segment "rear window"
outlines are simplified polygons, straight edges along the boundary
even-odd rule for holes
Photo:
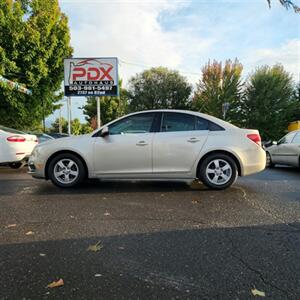
[[[5,127],[0,125],[0,130],[10,133],[19,134],[27,134],[25,133],[24,132],[20,131],[10,128]]]
[[[212,131],[222,131],[226,130],[222,127],[210,121],[209,124],[209,130]]]
[[[196,130],[204,130],[217,131],[221,131],[225,130],[224,128],[212,122],[202,118],[198,117],[196,117]]]

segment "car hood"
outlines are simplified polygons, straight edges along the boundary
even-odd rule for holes
[[[88,138],[92,138],[90,134],[84,134],[86,135],[82,135],[67,137],[55,139],[44,142],[38,145],[40,147],[51,147],[55,146],[55,148],[66,147],[66,148],[71,147],[77,144],[82,142]]]

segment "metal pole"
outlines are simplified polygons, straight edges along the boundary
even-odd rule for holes
[[[97,125],[98,129],[100,128],[101,124],[101,117],[100,102],[100,97],[96,97],[97,103]]]
[[[42,102],[43,116],[43,132],[45,133],[46,128],[45,123],[45,109],[44,98],[42,98]]]
[[[70,96],[70,123],[72,126],[72,100]],[[72,130],[72,127],[71,128]]]
[[[68,118],[68,134],[71,135],[71,97],[67,97],[67,102]]]
[[[59,117],[59,133],[62,134],[62,119],[61,114],[62,110],[60,106]]]

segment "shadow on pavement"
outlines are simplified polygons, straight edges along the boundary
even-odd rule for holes
[[[202,229],[109,236],[110,237],[97,236],[84,238],[46,241],[32,241],[37,236],[23,238],[32,242],[20,241],[14,244],[0,244],[1,268],[2,279],[0,285],[0,299],[44,298],[59,299],[169,299],[173,297],[195,299],[251,299],[251,288],[255,287],[265,292],[268,299],[296,299],[300,292],[299,280],[300,268],[300,256],[299,252],[300,242],[300,223],[230,228],[206,228]],[[49,283],[62,277],[66,285],[52,290],[45,288]],[[100,241],[104,248],[97,252],[88,252],[87,247]]]

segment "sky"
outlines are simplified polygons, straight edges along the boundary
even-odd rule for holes
[[[119,69],[119,75],[126,85],[130,77],[151,67],[162,66],[177,70],[189,80],[193,85],[200,79],[202,67],[210,60],[223,61],[238,58],[244,67],[243,74],[244,79],[259,66],[280,63],[291,73],[295,81],[300,81],[300,15],[279,5],[279,0],[273,0],[271,10],[266,0],[139,0],[59,0],[61,9],[68,16],[71,35],[71,44],[74,49],[73,57],[118,57],[120,62]],[[85,119],[80,107],[84,104],[85,98],[79,97],[72,97],[72,118],[78,117],[83,123]],[[57,111],[46,120],[48,124],[60,115]],[[62,116],[67,117],[65,104],[62,110]],[[294,0],[296,4],[300,5],[300,0]],[[61,103],[66,103],[65,98]]]

